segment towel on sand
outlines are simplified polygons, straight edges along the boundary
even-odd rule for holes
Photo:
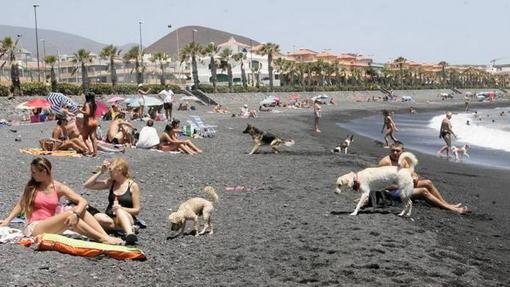
[[[62,157],[81,157],[82,155],[73,150],[61,151],[60,150],[54,151],[45,151],[39,148],[23,148],[18,150],[22,153],[25,153],[33,155],[46,155]]]

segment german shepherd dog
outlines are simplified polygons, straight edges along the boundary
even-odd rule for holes
[[[283,139],[276,136],[268,132],[264,132],[249,124],[248,124],[246,128],[242,133],[249,133],[255,143],[254,147],[249,154],[253,154],[257,152],[262,145],[269,145],[272,149],[274,153],[279,153],[280,151],[278,148],[283,145],[290,146],[294,145],[294,140],[288,139]]]

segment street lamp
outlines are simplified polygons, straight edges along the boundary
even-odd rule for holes
[[[38,80],[39,82],[41,81],[40,74],[40,61],[39,52],[39,48],[38,41],[39,43],[38,36],[38,32],[37,19],[37,15],[36,8],[40,6],[39,4],[33,4],[35,21],[35,27],[36,45],[37,63],[38,76]]]
[[[140,53],[141,55],[142,47],[142,27],[143,21],[140,20],[138,23],[139,25],[139,47]]]

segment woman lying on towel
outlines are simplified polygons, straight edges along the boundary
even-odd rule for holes
[[[170,125],[166,125],[164,132],[160,136],[160,140],[159,149],[163,151],[179,151],[183,153],[190,154],[195,154],[200,153],[203,151],[197,147],[189,140],[179,140],[177,137],[177,132],[180,131],[180,122],[178,119],[174,119]]]
[[[1,221],[2,226],[8,225],[11,220],[21,213],[27,214],[27,224],[23,230],[24,236],[34,236],[46,233],[54,233],[58,234],[68,230],[73,230],[85,236],[97,241],[107,244],[122,244],[123,240],[109,236],[94,217],[86,211],[87,201],[67,186],[53,179],[51,170],[52,168],[50,161],[45,158],[35,158],[31,164],[31,178],[27,184],[21,198],[17,203],[7,218]],[[57,207],[62,196],[77,204],[72,209],[56,214]]]
[[[129,168],[126,160],[122,158],[117,158],[112,161],[104,161],[99,172],[90,177],[84,184],[84,187],[93,190],[102,190],[109,189],[108,206],[103,214],[96,209],[89,206],[89,210],[103,227],[109,230],[121,230],[126,234],[125,238],[126,244],[131,245],[136,244],[137,237],[134,233],[133,226],[135,222],[136,218],[140,211],[140,191],[139,186],[129,177]],[[110,178],[103,180],[99,180],[99,177],[108,171],[110,172]]]

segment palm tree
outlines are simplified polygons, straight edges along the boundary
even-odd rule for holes
[[[235,61],[240,63],[241,75],[242,84],[245,89],[247,86],[247,79],[246,72],[244,66],[244,62],[247,58],[245,53],[244,52],[240,52],[238,53],[233,55],[233,58]]]
[[[12,92],[14,96],[22,95],[18,64],[16,60],[16,47],[19,40],[19,36],[14,42],[11,37],[5,37],[0,43],[0,59],[5,57],[6,59],[0,66],[2,69],[8,61],[11,66],[11,72]]]
[[[262,65],[260,62],[256,61],[252,61],[251,68],[250,68],[252,75],[255,79],[254,78],[254,82],[252,82],[252,87],[254,83],[257,88],[261,87],[260,86],[260,70],[262,69]]]
[[[79,49],[78,51],[74,53],[73,58],[71,62],[76,64],[77,65],[74,70],[72,74],[76,73],[78,69],[78,65],[82,66],[81,67],[82,86],[84,93],[88,92],[89,88],[89,83],[88,74],[86,66],[86,64],[92,62],[92,59],[90,55],[91,52],[84,49]]]
[[[131,63],[134,59],[135,63],[135,68],[136,78],[137,84],[142,84],[143,82],[143,68],[140,63],[140,53],[139,46],[133,46],[128,52],[124,54],[123,58],[126,63]]]
[[[211,72],[211,82],[213,86],[213,92],[216,93],[217,91],[217,63],[215,57],[218,53],[220,49],[214,42],[210,42],[203,50],[201,54],[206,55],[210,58],[209,68]]]
[[[198,54],[199,56],[203,50],[203,49],[200,44],[199,44],[195,42],[190,42],[192,43],[189,43],[184,47],[180,50],[180,55],[179,55],[181,63],[191,58],[192,72],[192,76],[194,84],[195,89],[198,89],[200,81],[199,82],[198,73],[197,62],[196,58]]]
[[[400,73],[399,79],[400,83],[400,86],[402,90],[403,88],[403,66],[407,60],[406,58],[400,56],[394,60],[394,63],[398,65]]]
[[[264,43],[258,53],[262,55],[267,55],[268,67],[269,80],[270,90],[272,93],[273,89],[273,72],[272,61],[274,56],[279,54],[280,50],[279,49],[279,45],[272,43]]]
[[[57,91],[57,81],[54,67],[57,61],[57,57],[53,55],[49,55],[44,58],[44,62],[50,66],[50,72],[51,86],[51,90],[53,91]]]
[[[442,80],[442,87],[445,88],[446,78],[446,66],[448,66],[448,63],[446,61],[442,61],[437,64],[441,66]]]
[[[220,68],[223,70],[227,69],[229,93],[230,92],[232,92],[232,84],[233,86],[232,80],[233,82],[232,68],[231,61],[233,56],[232,51],[231,49],[227,48],[226,48],[221,51],[219,55],[220,59]]]
[[[151,57],[153,58],[150,59],[152,63],[159,62],[159,66],[161,70],[160,83],[161,85],[165,85],[165,65],[169,59],[170,58],[169,55],[164,52],[157,52]]]
[[[108,59],[110,63],[109,64],[107,68],[110,68],[112,86],[115,87],[117,84],[118,79],[117,78],[116,70],[115,65],[115,61],[119,56],[121,52],[122,51],[115,46],[111,44],[112,45],[105,46],[100,52],[100,57],[104,59]]]

